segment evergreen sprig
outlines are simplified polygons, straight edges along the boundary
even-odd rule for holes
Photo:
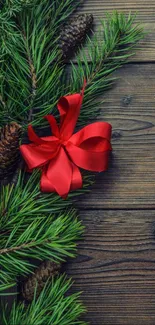
[[[4,228],[10,224],[16,222],[17,217],[17,224],[20,217],[20,215],[25,215],[26,218],[30,217],[33,221],[37,216],[39,211],[40,214],[52,213],[54,214],[59,213],[69,207],[73,202],[69,199],[75,197],[89,190],[87,186],[93,183],[93,178],[91,174],[85,175],[87,174],[83,174],[84,184],[83,188],[75,192],[70,192],[68,199],[62,200],[61,197],[54,193],[44,193],[40,191],[40,172],[34,171],[30,176],[25,178],[25,173],[20,171],[18,175],[17,184],[10,184],[2,188],[0,195],[1,195],[0,208],[0,229]]]
[[[86,124],[90,119],[94,119],[99,114],[99,110],[104,97],[98,98],[103,95],[105,91],[111,86],[116,78],[111,74],[124,64],[135,54],[135,50],[138,42],[142,39],[144,34],[143,29],[141,26],[135,24],[135,16],[132,16],[131,13],[127,16],[121,13],[115,12],[111,15],[107,14],[107,20],[102,20],[100,30],[90,39],[87,35],[87,49],[82,49],[77,57],[77,63],[72,62],[71,75],[69,79],[69,85],[70,91],[75,92],[79,91],[85,77],[87,81],[87,85],[84,97],[84,101],[79,120],[80,125]]]
[[[15,224],[14,228],[6,230],[7,233],[1,232],[0,249],[0,263],[1,267],[0,274],[0,291],[2,291],[15,283],[18,275],[27,275],[32,272],[35,266],[31,261],[27,260],[31,258],[37,259],[42,261],[46,259],[54,261],[65,261],[66,257],[74,257],[76,252],[76,242],[80,237],[83,231],[83,228],[73,212],[68,212],[65,214],[60,216],[55,219],[50,216],[38,216],[38,218],[32,222],[26,221],[25,217],[19,221],[19,225]]]
[[[79,299],[79,293],[68,295],[66,295],[72,284],[71,280],[67,280],[66,276],[61,276],[61,277],[53,279],[52,282],[47,282],[44,288],[37,299],[34,292],[34,298],[31,304],[27,306],[23,303],[18,303],[15,301],[10,312],[8,314],[6,306],[2,309],[0,324],[3,325],[52,325],[50,324],[59,325],[86,325],[86,323],[78,319],[85,311],[85,309],[81,303]]]
[[[60,95],[62,86],[60,81],[63,67],[60,63],[61,56],[59,52],[57,43],[59,34],[60,27],[76,8],[80,1],[75,3],[74,0],[61,1],[59,0],[55,1],[45,0],[41,1],[35,0],[25,7],[16,14],[15,18],[7,19],[8,25],[8,30],[2,25],[6,35],[1,44],[1,53],[0,57],[3,62],[0,77],[0,125],[10,121],[15,120],[27,127],[28,122],[33,119],[33,124],[38,126],[42,121],[42,117],[53,110]],[[6,21],[7,12],[1,12],[0,20]],[[4,53],[8,56],[4,58]]]
[[[43,260],[47,259],[55,261],[64,261],[68,257],[74,257],[76,252],[76,242],[80,237],[83,232],[83,227],[80,221],[77,220],[76,213],[74,210],[65,211],[58,214],[53,213],[62,209],[57,202],[57,209],[52,208],[52,200],[48,200],[46,205],[46,201],[39,197],[40,193],[36,192],[36,188],[30,188],[30,180],[24,187],[20,187],[18,182],[16,186],[13,185],[9,185],[4,188],[1,194],[0,217],[0,263],[1,267],[0,274],[0,291],[14,284],[18,275],[23,275],[28,274],[33,271],[34,265],[28,260],[31,259]],[[55,200],[56,196],[55,195],[53,202],[53,207],[56,203]],[[38,195],[38,200],[36,200],[36,195]]]
[[[18,13],[22,10],[26,9],[26,7],[33,3],[34,0],[0,0],[0,50],[0,58],[2,59],[3,56],[9,52],[9,44],[11,47],[12,42],[17,44],[18,40],[18,35],[15,18]]]
[[[72,63],[71,76],[69,79],[69,86],[64,86],[62,80],[66,80],[66,76],[61,80],[64,71],[63,66],[59,64],[61,57],[57,44],[59,28],[68,15],[73,11],[72,0],[68,0],[63,6],[61,2],[54,2],[51,6],[47,0],[45,6],[44,0],[40,5],[29,7],[19,13],[17,35],[8,45],[9,57],[6,63],[2,65],[1,80],[0,102],[1,106],[0,121],[1,125],[13,119],[27,127],[28,122],[32,119],[34,125],[39,125],[43,123],[42,117],[47,114],[55,112],[56,104],[60,96],[66,92],[71,92],[78,91],[82,88],[83,79],[87,77],[87,87],[79,121],[80,124],[85,124],[88,120],[97,116],[101,102],[98,98],[104,91],[110,87],[114,80],[112,73],[123,65],[134,53],[134,49],[137,43],[143,36],[143,31],[141,27],[133,25],[135,17],[130,14],[127,18],[124,14],[119,14],[116,12],[111,16],[107,16],[107,21],[102,21],[99,35],[100,43],[98,40],[98,36],[94,35],[93,39],[88,38],[88,49],[87,54],[83,49],[78,56],[76,65]],[[53,6],[56,6],[54,11]]]

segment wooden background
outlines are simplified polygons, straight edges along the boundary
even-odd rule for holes
[[[85,0],[85,4],[81,8],[81,12],[93,13],[97,24],[100,18],[105,16],[106,11],[110,12],[114,9],[125,12],[132,11],[133,13],[137,11],[137,21],[143,24],[148,34],[141,44],[141,49],[130,63],[117,72],[119,79],[112,90],[104,94],[105,101],[102,108],[101,118],[113,124],[113,154],[108,172],[98,175],[96,183],[91,194],[83,197],[79,203],[79,213],[86,227],[84,239],[79,245],[78,258],[69,262],[67,266],[67,273],[73,277],[75,281],[73,291],[83,290],[82,298],[89,312],[83,317],[93,325],[155,325],[155,319],[155,61],[155,0]]]

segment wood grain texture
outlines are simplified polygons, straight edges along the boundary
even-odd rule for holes
[[[116,325],[155,325],[155,222],[155,211],[120,211],[102,211],[104,210],[94,211],[90,210],[86,211],[81,210],[80,215],[86,227],[84,239],[79,246],[78,257],[67,265],[67,273],[72,276],[75,281],[73,291],[83,290],[82,298],[88,310],[88,312],[85,318],[92,325],[107,325],[111,324]]]
[[[98,209],[124,209],[143,208],[147,209],[155,208],[155,65],[151,64],[139,65],[141,64],[130,64],[120,70],[117,75],[120,79],[116,83],[113,89],[105,93],[104,102],[102,105],[101,119],[111,123],[113,128],[113,135],[112,140],[113,150],[108,171],[97,175],[97,179],[89,196],[81,197],[79,207]]]
[[[114,9],[127,14],[131,11],[134,15],[137,12],[136,23],[141,23],[144,27],[144,29],[147,33],[140,45],[141,49],[136,55],[135,57],[130,60],[135,61],[155,61],[155,13],[154,15],[155,9],[155,0],[132,0],[128,1],[120,0],[98,0],[100,1],[94,0],[85,0],[83,4],[77,12],[85,12],[94,14],[95,27],[95,31],[97,31],[101,19],[106,17],[106,11],[111,13]]]

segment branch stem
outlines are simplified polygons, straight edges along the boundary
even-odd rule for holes
[[[22,244],[22,245],[17,246],[13,247],[5,248],[0,250],[0,255],[10,253],[8,252],[12,252],[26,248],[28,248],[33,244],[35,244],[35,241],[30,241],[32,242]]]
[[[103,59],[104,60],[101,60],[99,61],[97,66],[95,70],[95,72],[94,70],[90,76],[87,81],[87,85],[91,84],[93,80],[94,80],[96,76],[100,71],[102,68],[103,64],[107,63],[106,62],[106,60],[108,60],[111,56],[112,54],[113,56],[116,55],[117,51],[118,50],[113,51],[115,47],[117,49],[118,46],[119,48],[120,38],[120,34],[117,39],[115,44],[111,50],[112,51],[109,51]]]

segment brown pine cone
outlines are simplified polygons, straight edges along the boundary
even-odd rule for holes
[[[60,34],[59,43],[59,48],[61,49],[62,53],[62,58],[65,59],[70,58],[75,52],[83,43],[86,38],[86,36],[90,31],[92,29],[93,23],[93,15],[91,14],[81,14],[76,18],[65,25]]]
[[[15,122],[11,122],[11,123],[6,125],[0,129],[0,180],[7,178],[14,172],[19,161],[20,156],[19,145],[21,134],[21,126]]]
[[[62,265],[49,261],[45,261],[35,270],[34,274],[31,275],[23,285],[22,290],[22,295],[25,300],[29,301],[29,302],[33,300],[35,290],[37,284],[37,289],[36,296],[38,297],[40,293],[44,287],[45,284],[48,279],[59,274],[61,266]]]

